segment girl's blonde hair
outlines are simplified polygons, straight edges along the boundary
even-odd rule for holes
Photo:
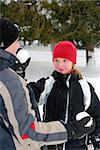
[[[78,69],[74,68],[75,65],[73,63],[73,68],[71,73],[74,74],[75,74],[79,76],[79,79],[83,79],[83,77],[81,71]]]

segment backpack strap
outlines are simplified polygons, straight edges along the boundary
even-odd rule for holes
[[[88,109],[91,103],[91,94],[90,87],[88,83],[85,79],[82,79],[78,81],[80,84],[84,95],[84,99],[85,111]]]

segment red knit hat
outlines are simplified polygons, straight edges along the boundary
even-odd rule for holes
[[[54,46],[53,53],[53,60],[58,57],[61,58],[65,58],[71,61],[75,64],[76,64],[76,53],[77,49],[73,43],[69,41],[62,41],[58,43]]]

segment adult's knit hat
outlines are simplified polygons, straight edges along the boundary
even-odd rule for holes
[[[64,58],[69,60],[75,64],[76,64],[76,54],[77,48],[76,47],[72,42],[68,41],[62,41],[58,43],[54,46],[53,53],[53,61],[54,59],[59,57],[60,58]]]
[[[11,45],[15,40],[16,42],[17,37],[18,39],[19,33],[17,26],[15,25],[7,19],[6,19],[2,17],[0,19],[0,48],[1,46],[4,50],[5,49]]]

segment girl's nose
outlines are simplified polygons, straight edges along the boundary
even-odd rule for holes
[[[59,67],[63,67],[64,65],[65,64],[61,61],[60,63],[59,61]]]

